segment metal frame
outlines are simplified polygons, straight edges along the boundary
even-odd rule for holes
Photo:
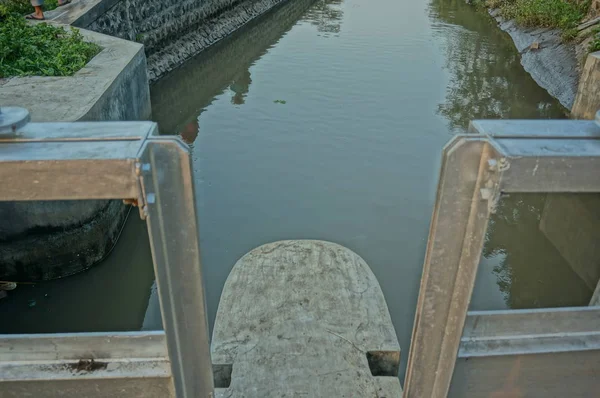
[[[100,385],[118,396],[167,396],[174,391],[178,398],[213,397],[213,380],[210,356],[208,326],[200,260],[199,237],[189,148],[176,137],[158,137],[156,124],[148,122],[103,122],[99,123],[31,123],[9,130],[0,131],[0,201],[114,199],[136,200],[141,216],[147,220],[162,317],[165,332],[151,333],[144,332],[124,333],[55,335],[20,335],[0,336],[0,396],[19,396],[19,391],[43,391],[51,384],[68,396],[87,396],[81,391],[92,391]],[[107,369],[89,373],[84,377],[78,372],[65,372],[64,366],[85,359],[107,362]],[[69,381],[78,383],[78,390],[69,386]],[[149,382],[154,379],[160,382],[155,385]]]
[[[488,223],[501,193],[522,192],[600,192],[600,127],[591,121],[476,121],[471,124],[470,134],[456,136],[444,149],[442,167],[425,260],[416,313],[404,389],[404,398],[446,397],[450,389],[457,356],[464,358],[569,352],[594,352],[600,355],[600,308],[553,309],[521,312],[516,311],[467,313]]]
[[[90,396],[100,390],[105,395],[136,397],[213,397],[213,385],[207,320],[201,273],[198,228],[189,150],[178,138],[156,136],[156,124],[143,122],[24,124],[12,121],[8,129],[0,122],[0,201],[33,200],[134,199],[147,220],[165,332],[95,333],[60,335],[22,335],[0,336],[0,396],[22,395],[71,397]],[[578,369],[600,362],[600,336],[597,326],[600,319],[600,307],[522,311],[467,312],[488,221],[501,192],[600,192],[600,128],[592,122],[568,121],[487,121],[472,123],[470,135],[459,135],[446,145],[416,313],[404,394],[406,398],[445,397],[449,392],[457,358],[504,358],[521,354],[542,362],[546,355],[582,354],[588,359]],[[98,369],[80,374],[77,366],[91,366],[89,359],[97,360]]]

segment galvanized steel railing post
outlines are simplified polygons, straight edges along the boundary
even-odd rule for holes
[[[210,357],[208,326],[200,260],[199,236],[191,166],[188,148],[183,142],[172,138],[155,137],[147,142],[140,157],[142,188],[145,200],[144,212],[147,216],[150,241],[155,270],[162,316],[175,383],[178,398],[194,398],[202,396],[213,387],[212,367]]]
[[[442,398],[448,395],[463,397],[486,397],[497,393],[505,381],[523,396],[597,396],[597,382],[588,369],[600,366],[600,307],[468,312],[488,222],[501,194],[522,193],[600,193],[600,113],[595,122],[567,120],[545,121],[474,121],[470,129],[473,134],[458,136],[445,148],[415,318],[404,390],[404,398]],[[508,368],[514,365],[518,372],[516,376]]]
[[[156,137],[156,124],[148,122],[45,123],[29,123],[29,112],[20,108],[2,108],[0,115],[0,180],[4,188],[0,192],[0,201],[41,200],[123,199],[136,202],[147,221],[171,370],[172,385],[164,384],[169,375],[164,372],[165,335],[145,332],[56,335],[37,336],[29,335],[0,336],[0,396],[14,396],[51,390],[54,382],[60,384],[56,393],[63,397],[85,396],[99,390],[102,395],[137,396],[166,398],[167,391],[175,390],[176,396],[182,398],[209,398],[214,394],[207,319],[200,259],[200,244],[189,149],[178,137]],[[97,371],[85,378],[64,371],[83,352],[91,359],[113,361],[116,368],[109,372]],[[148,379],[156,382],[148,384],[148,395],[139,381]],[[37,346],[36,353],[27,349],[33,342]],[[122,365],[126,358],[134,358],[127,367]],[[110,341],[118,341],[112,353]]]

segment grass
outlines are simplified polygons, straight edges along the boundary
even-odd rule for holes
[[[520,24],[527,26],[559,28],[563,30],[569,30],[577,27],[577,26],[586,13],[589,7],[589,2],[584,2],[580,4],[573,3],[563,0],[508,0],[500,7],[504,16],[508,18],[514,18]]]
[[[590,43],[589,50],[591,52],[593,52],[600,51],[600,28],[596,28],[594,31],[594,37]]]
[[[100,51],[100,47],[92,43],[85,42],[78,30],[72,28],[70,32],[60,27],[53,26],[43,23],[29,25],[20,14],[7,11],[6,7],[0,4],[0,78],[15,76],[68,76],[72,75],[83,67]]]
[[[485,0],[485,6],[492,8],[499,8],[503,17],[510,19],[515,19],[518,24],[527,27],[540,27],[557,28],[562,30],[562,38],[566,41],[575,39],[577,35],[576,28],[589,9],[590,4],[589,0],[578,1],[572,0]]]

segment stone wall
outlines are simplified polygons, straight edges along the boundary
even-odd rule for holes
[[[179,0],[171,2],[159,0],[105,0],[114,2],[112,7],[100,14],[91,22],[88,17],[83,27],[95,31],[142,43],[148,58],[148,76],[151,81],[155,81],[196,54],[230,34],[248,22],[286,0]]]

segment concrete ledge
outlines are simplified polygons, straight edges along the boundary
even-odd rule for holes
[[[18,77],[5,80],[0,91],[0,103],[29,108],[33,122],[101,120],[149,120],[151,116],[150,96],[146,72],[146,62],[142,45],[94,32],[80,30],[86,40],[97,44],[104,49],[82,69],[72,76],[66,77]]]
[[[94,200],[82,202],[28,202],[0,203],[0,280],[28,281],[53,279],[73,274],[89,268],[107,255],[116,242],[130,208],[119,201]],[[71,77],[27,77],[6,79],[0,83],[0,104],[25,107],[31,112],[32,121],[41,122],[98,120],[147,120],[151,118],[150,92],[147,82],[146,61],[142,45],[97,33],[81,30],[86,40],[97,43],[104,49],[82,69]]]
[[[70,4],[45,13],[47,20],[57,23],[74,26],[80,28],[86,28],[121,0],[80,0]]]

